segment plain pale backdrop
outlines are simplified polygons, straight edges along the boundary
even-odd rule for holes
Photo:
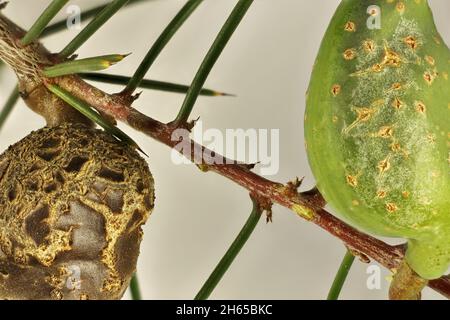
[[[204,128],[230,129],[239,128],[280,129],[280,171],[273,179],[282,183],[305,175],[304,190],[314,185],[303,147],[303,129],[304,97],[313,63],[323,35],[331,17],[338,4],[339,0],[256,0],[215,67],[206,86],[237,94],[237,98],[199,98],[192,117],[201,116]],[[143,295],[145,299],[190,299],[194,296],[236,235],[247,218],[251,208],[247,192],[218,175],[202,173],[193,165],[176,166],[172,163],[169,149],[139,133],[122,126],[149,155],[149,163],[156,182],[157,194],[156,208],[146,226],[138,267]],[[317,227],[302,220],[287,209],[275,205],[273,224],[260,223],[249,241],[211,297],[215,299],[320,299],[325,298],[345,250],[341,243]],[[134,52],[131,56],[111,69],[111,73],[131,75],[161,31],[185,2],[177,0],[150,0],[146,3],[122,10],[78,51],[81,57],[115,53]],[[206,52],[236,1],[232,0],[206,0],[175,36],[148,73],[148,78],[189,84]],[[135,105],[139,110],[162,121],[170,121],[176,115],[184,95],[163,93],[146,90]],[[356,261],[342,294],[343,299],[386,299],[389,273],[383,268],[381,290],[367,290],[367,265]],[[0,150],[4,149],[30,132],[43,126],[44,122],[20,102],[1,133]],[[13,0],[5,10],[5,14],[27,29],[50,0]],[[450,40],[450,0],[430,0],[439,30],[448,44]],[[77,33],[73,29],[45,39],[45,46],[57,52]],[[14,76],[4,69],[0,74],[0,105],[4,103],[14,84]],[[69,2],[87,9],[107,1],[78,0]],[[108,92],[117,92],[120,87],[98,84]],[[424,298],[442,298],[426,288]],[[64,12],[58,18],[64,18]]]

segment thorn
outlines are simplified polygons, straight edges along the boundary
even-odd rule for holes
[[[139,99],[143,92],[144,91],[141,91],[133,95],[131,95],[131,101],[133,102]]]
[[[326,201],[321,194],[317,187],[312,188],[312,189],[301,193],[301,195],[305,197],[308,201],[321,208],[325,207],[327,203]]]
[[[194,127],[199,120],[200,120],[200,116],[198,116],[197,119],[193,120],[194,125]]]
[[[247,168],[250,170],[254,169],[256,166],[260,164],[260,161],[257,161],[259,162],[247,164]]]
[[[132,105],[132,103],[138,99],[142,93],[142,91],[137,93],[133,95],[133,93],[125,90],[120,91],[122,92],[114,93],[113,95],[120,99],[123,104],[130,106]]]
[[[237,97],[237,95],[236,94],[232,94],[223,92],[214,91],[213,95],[215,96],[228,97]]]
[[[69,61],[72,61],[77,59],[79,55],[78,54],[74,54],[70,56],[66,59]]]
[[[244,168],[248,170],[253,170],[256,166],[257,165],[261,163],[259,161],[255,163],[249,163],[251,164],[242,163],[238,165],[245,167]]]
[[[0,3],[0,10],[2,10],[7,6],[9,2],[8,1]]]
[[[288,181],[288,186],[291,185],[295,190],[299,190],[298,189],[301,185],[304,180],[304,178],[303,176],[300,180],[297,176],[293,181],[289,182]]]
[[[301,185],[304,179],[304,177],[303,176],[300,180],[297,176],[293,181],[288,182],[286,186],[285,187],[285,191],[286,195],[290,196],[294,196],[298,195],[298,189]]]

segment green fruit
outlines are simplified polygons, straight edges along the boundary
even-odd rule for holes
[[[450,177],[449,155],[450,147],[450,51],[436,29],[431,11],[425,0],[343,0],[333,18],[323,41],[312,76],[307,101],[305,120],[305,133],[309,161],[320,191],[332,207],[354,225],[374,234],[408,239],[407,262],[422,278],[429,279],[440,277],[448,268],[450,260]],[[381,29],[369,28],[367,22],[371,14],[377,16],[380,12],[368,10],[371,5],[380,6]]]

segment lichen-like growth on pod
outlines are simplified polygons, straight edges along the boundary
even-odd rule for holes
[[[142,236],[141,226],[145,223],[154,206],[154,182],[146,162],[133,148],[119,142],[103,131],[90,128],[82,124],[70,124],[66,123],[52,128],[47,127],[32,133],[8,149],[0,158],[0,299],[119,299],[123,294],[135,270]]]
[[[343,0],[334,16],[323,41],[313,73],[308,93],[305,126],[308,157],[319,188],[324,197],[336,211],[359,227],[379,235],[409,239],[405,262],[424,279],[436,279],[447,271],[450,260],[450,169],[449,165],[450,137],[450,51],[436,29],[430,9],[426,0],[377,0],[373,1]],[[380,26],[366,23],[379,18]]]

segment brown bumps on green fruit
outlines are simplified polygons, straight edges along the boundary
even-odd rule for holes
[[[146,162],[130,147],[117,141],[105,132],[89,128],[81,124],[65,124],[55,127],[42,129],[32,133],[8,149],[0,158],[0,299],[119,299],[123,294],[135,270],[142,236],[141,226],[145,223],[154,206],[154,182]]]
[[[448,269],[450,258],[450,102],[450,51],[436,29],[430,9],[426,0],[343,0],[336,12],[323,40],[312,76],[307,102],[305,129],[308,157],[319,189],[324,197],[337,212],[358,227],[378,235],[409,239],[405,260],[416,273],[425,279],[434,279],[443,275]],[[374,17],[380,20],[379,28],[366,22]]]

